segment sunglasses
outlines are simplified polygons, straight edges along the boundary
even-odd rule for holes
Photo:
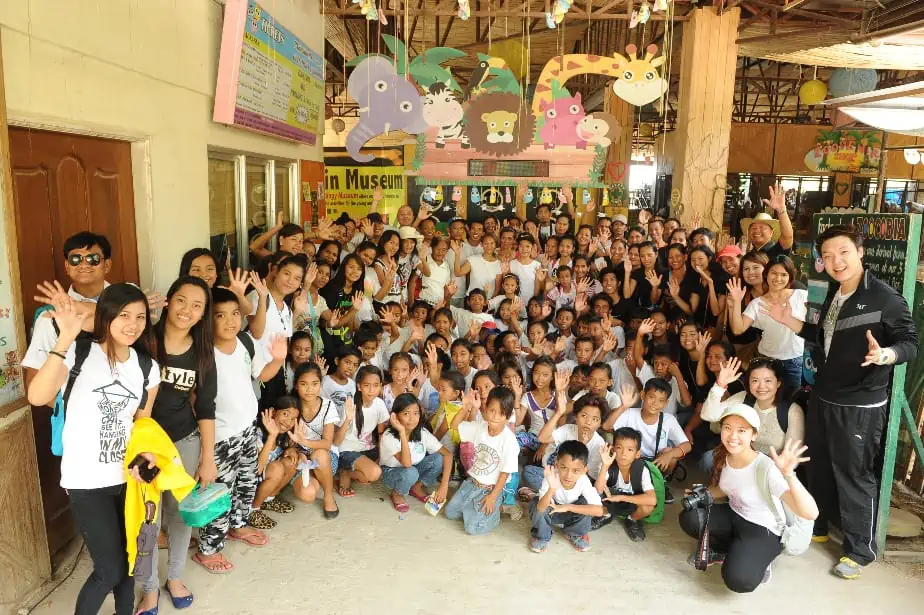
[[[85,255],[77,254],[72,254],[68,256],[67,260],[70,265],[76,267],[85,261],[89,266],[98,266],[102,261],[102,256],[98,252]]]

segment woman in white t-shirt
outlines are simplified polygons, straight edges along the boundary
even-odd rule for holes
[[[754,449],[753,443],[759,433],[760,421],[757,411],[743,403],[726,409],[720,418],[722,443],[715,451],[715,459],[709,491],[715,500],[727,497],[728,503],[714,504],[709,512],[708,525],[711,541],[708,565],[722,563],[722,577],[727,587],[738,593],[749,593],[770,579],[770,564],[781,552],[782,528],[776,519],[785,519],[783,503],[797,516],[812,521],[818,516],[817,504],[795,475],[796,465],[809,459],[800,456],[807,450],[797,441],[787,440],[779,455],[771,447],[770,458]],[[701,506],[681,512],[680,525],[688,535],[699,539],[706,526],[706,510]],[[771,510],[759,481],[765,475],[775,511]],[[698,549],[688,561],[695,566],[698,558]]]
[[[447,239],[442,237],[434,237],[431,241],[429,248],[429,255],[426,246],[421,249],[421,261],[419,266],[422,276],[422,288],[419,298],[431,305],[437,305],[443,301],[445,287],[452,281],[453,277],[450,265],[446,258],[449,248],[449,243]]]
[[[379,450],[383,484],[391,489],[391,501],[394,508],[400,513],[408,512],[409,508],[406,498],[409,494],[424,503],[429,497],[436,505],[446,502],[453,461],[452,455],[425,426],[419,401],[413,393],[402,393],[394,400],[389,419],[389,426],[383,433],[379,443]],[[439,487],[429,495],[424,487],[434,487],[439,479]]]
[[[793,288],[797,273],[791,259],[783,254],[774,258],[764,270],[764,294],[749,303],[742,314],[742,304],[745,292],[740,280],[733,278],[728,284],[731,307],[729,314],[729,323],[734,333],[740,335],[753,326],[763,331],[757,351],[760,355],[781,361],[784,369],[783,391],[787,397],[801,387],[803,366],[804,340],[789,328],[772,319],[767,312],[771,305],[780,306],[791,311],[793,317],[805,321],[806,314],[807,291]]]
[[[114,595],[117,615],[130,615],[134,609],[134,582],[129,575],[125,552],[126,534],[124,519],[126,487],[125,454],[135,420],[150,416],[160,380],[158,364],[150,358],[151,331],[148,304],[144,293],[132,284],[112,284],[102,292],[96,307],[92,342],[75,342],[88,314],[78,313],[75,301],[63,293],[54,303],[54,318],[59,330],[57,341],[28,387],[28,401],[35,406],[52,405],[59,391],[66,388],[69,373],[75,364],[78,350],[88,352],[72,385],[67,403],[61,462],[61,486],[67,490],[71,509],[94,564],[94,571],[85,582],[78,596],[75,612],[81,614],[98,613],[109,592]],[[142,370],[142,355],[150,366],[146,375]],[[141,453],[150,464],[156,460],[150,453]],[[136,468],[131,473],[133,480],[141,480]]]
[[[467,295],[476,289],[483,290],[488,300],[494,296],[496,288],[496,281],[501,272],[501,264],[496,255],[497,240],[494,235],[488,234],[483,237],[481,245],[483,249],[483,254],[476,254],[469,257],[466,261],[462,263],[463,248],[461,242],[453,242],[453,250],[456,256],[454,263],[456,277],[469,276]]]
[[[351,486],[353,479],[362,483],[371,483],[377,481],[381,475],[381,469],[376,461],[378,457],[377,443],[389,420],[389,414],[384,402],[379,396],[382,391],[382,372],[376,367],[367,365],[358,370],[355,381],[356,391],[354,396],[346,400],[341,424],[335,435],[334,443],[339,449],[339,478],[338,493],[344,498],[356,496]]]

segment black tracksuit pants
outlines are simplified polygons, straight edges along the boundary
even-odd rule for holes
[[[876,559],[875,523],[880,479],[877,469],[882,437],[888,416],[888,403],[874,408],[847,406],[830,403],[812,396],[806,419],[806,443],[811,460],[808,465],[809,491],[817,502],[820,512],[815,525],[815,534],[826,535],[829,521],[842,529],[844,536],[843,548],[845,555],[861,565],[867,565]]]

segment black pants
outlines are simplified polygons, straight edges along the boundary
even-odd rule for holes
[[[762,582],[766,569],[781,552],[780,538],[764,527],[748,521],[733,511],[728,504],[714,504],[709,515],[710,547],[715,551],[727,554],[722,569],[722,576],[727,588],[738,593],[746,593],[754,591]],[[705,520],[705,510],[701,509],[683,510],[680,516],[680,525],[688,535],[698,539],[703,532]]]
[[[133,580],[128,573],[125,525],[125,493],[125,484],[103,488],[81,490],[73,489],[68,490],[72,512],[95,567],[78,594],[74,615],[95,615],[99,612],[106,597],[110,592],[114,594],[116,615],[131,615],[134,607],[134,591]]]
[[[628,502],[617,502],[603,501],[604,505],[611,516],[616,517],[629,517],[634,514],[638,507],[636,504]]]
[[[828,403],[813,396],[806,417],[806,442],[811,460],[808,467],[808,488],[818,505],[820,513],[815,524],[816,534],[826,534],[829,521],[840,527],[844,535],[843,547],[845,555],[861,565],[867,565],[876,559],[875,523],[880,478],[876,467],[888,412],[888,404],[873,408],[845,406]]]

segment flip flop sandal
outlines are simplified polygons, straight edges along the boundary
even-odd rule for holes
[[[421,496],[417,494],[412,490],[408,494],[413,497],[419,501],[425,504],[426,504],[429,496]]]
[[[396,502],[393,496],[390,499],[395,510],[401,513],[407,513],[409,510],[409,506],[406,502],[400,503]]]
[[[278,523],[260,510],[252,511],[248,519],[248,525],[260,530],[269,530],[275,528]]]
[[[337,486],[337,492],[340,496],[342,498],[346,499],[351,498],[356,496],[356,492],[351,488],[344,488]]]
[[[222,556],[222,560],[216,560],[213,562],[208,562],[204,560],[202,554],[197,552],[192,556],[192,560],[210,573],[218,575],[227,574],[233,570],[234,568],[233,564]],[[226,565],[230,565],[230,568],[221,567],[213,568],[208,565],[211,563],[218,563],[223,561]]]
[[[283,514],[291,513],[295,510],[295,506],[289,502],[278,496],[272,500],[264,502],[264,503],[260,509]]]
[[[229,540],[241,542],[251,547],[258,548],[264,548],[268,543],[268,537],[265,535],[262,536],[262,543],[261,538],[257,533],[252,533],[241,536],[235,535],[229,531],[226,537]]]

